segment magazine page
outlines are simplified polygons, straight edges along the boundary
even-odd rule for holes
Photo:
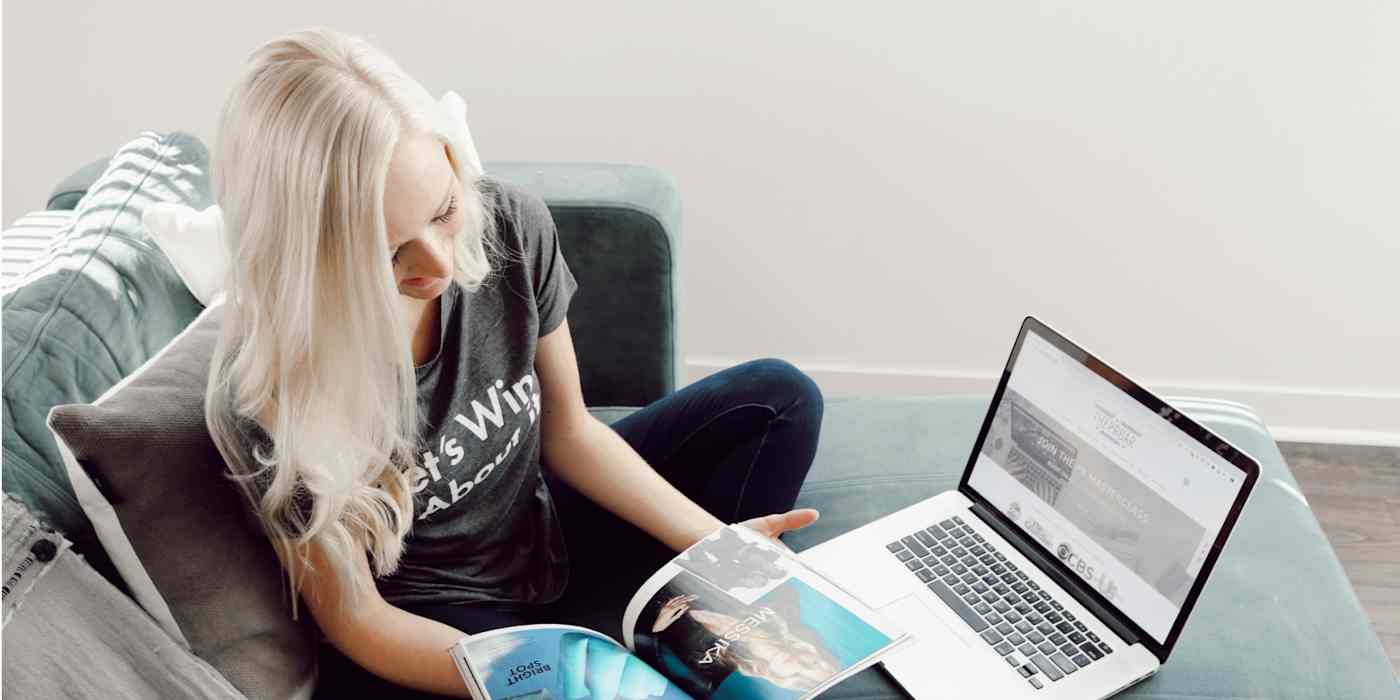
[[[470,666],[469,662],[461,648],[462,641],[458,641],[448,651],[461,675],[471,696],[475,700],[482,700],[486,697],[477,681],[477,674]]]
[[[582,627],[556,624],[512,626],[462,637],[450,650],[476,700],[695,700],[612,638]]]
[[[629,603],[623,622],[624,642],[634,653],[698,700],[800,700],[814,696],[868,666],[914,637],[813,570],[782,543],[739,524],[721,529],[682,552],[647,581]]]

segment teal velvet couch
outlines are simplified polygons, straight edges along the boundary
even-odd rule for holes
[[[1171,658],[1157,675],[1121,697],[1170,699],[1237,698],[1397,700],[1400,685],[1336,557],[1266,427],[1247,406],[1202,398],[1177,398],[1178,407],[1258,458],[1262,476]],[[487,172],[532,189],[548,203],[558,225],[562,249],[581,285],[569,311],[586,404],[608,424],[681,386],[681,204],[676,181],[648,166],[591,163],[487,162]],[[124,344],[82,348],[65,341],[65,329],[79,323],[33,297],[5,296],[4,486],[65,531],[94,566],[121,587],[75,501],[43,418],[52,405],[93,400],[159,349],[203,309],[172,277],[174,271],[153,246],[128,245],[120,254],[98,242],[92,271],[106,266],[118,271],[108,276],[76,274],[69,286],[89,285],[81,302],[119,326],[106,337],[127,339]],[[820,446],[798,505],[818,508],[823,516],[815,525],[785,536],[797,552],[955,485],[986,408],[988,396],[827,396]],[[853,677],[825,694],[834,698],[897,698],[905,695],[878,666]],[[106,157],[95,159],[55,186],[47,208],[71,210],[108,163]],[[574,620],[619,637],[621,610],[596,607],[576,611]],[[210,204],[207,191],[190,200],[200,207]],[[688,274],[724,274],[697,269]]]

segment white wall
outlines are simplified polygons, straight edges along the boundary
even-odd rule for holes
[[[41,205],[51,185],[79,164],[113,150],[142,129],[185,129],[212,143],[215,113],[240,62],[256,44],[286,30],[321,22],[375,40],[434,92],[456,89],[467,101],[483,158],[623,161],[651,164],[676,176],[684,198],[684,356],[692,379],[755,356],[784,356],[819,379],[828,394],[988,391],[1022,315],[1033,312],[1156,390],[1236,398],[1255,406],[1281,438],[1400,444],[1400,282],[1400,6],[1395,3],[934,2],[889,4],[837,2],[340,3],[314,2],[183,3],[6,3],[4,21],[4,220]]]

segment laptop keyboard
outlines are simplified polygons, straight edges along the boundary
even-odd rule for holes
[[[1112,653],[1112,649],[1072,613],[963,521],[958,515],[889,543],[886,548],[975,631],[1007,664],[1037,689],[1066,677]]]

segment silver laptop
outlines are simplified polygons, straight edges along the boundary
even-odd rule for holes
[[[1081,699],[1106,698],[1152,675],[1168,657],[1259,473],[1255,460],[1036,319],[1025,318],[957,489],[944,492],[804,551],[801,556],[851,592],[914,632],[918,639],[885,659],[884,668],[918,700],[971,697]]]

